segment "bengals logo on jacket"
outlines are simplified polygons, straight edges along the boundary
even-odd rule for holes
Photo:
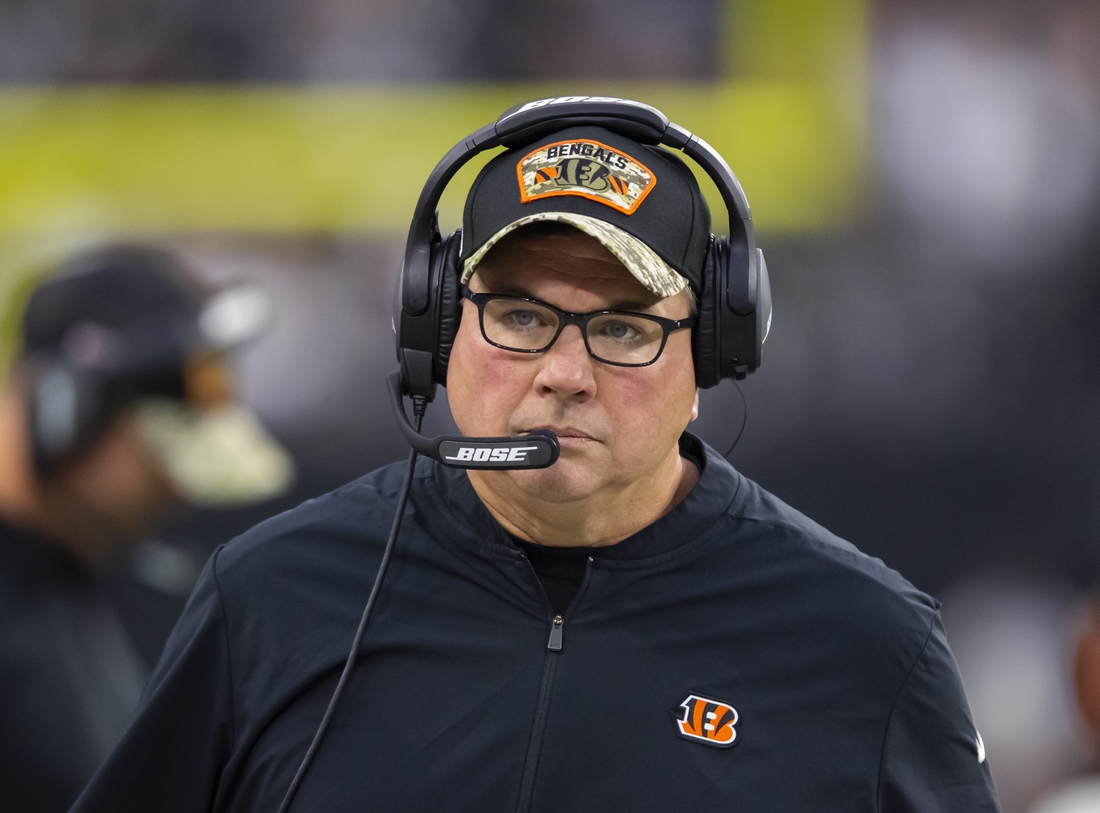
[[[723,702],[703,697],[692,693],[683,700],[677,710],[676,726],[680,737],[720,748],[732,747],[737,742],[738,736],[735,726],[738,721],[738,713],[733,707]]]

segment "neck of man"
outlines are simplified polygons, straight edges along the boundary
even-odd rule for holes
[[[507,472],[468,470],[467,474],[475,491],[493,516],[507,532],[523,540],[542,545],[559,547],[604,546],[616,544],[651,524],[673,508],[688,494],[700,477],[696,465],[680,456],[675,446],[666,460],[649,475],[617,488],[607,487],[588,497],[567,502],[550,501],[541,498],[536,491],[524,488]]]

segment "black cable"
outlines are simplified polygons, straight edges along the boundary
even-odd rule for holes
[[[408,470],[399,498],[395,516],[380,564],[342,673],[313,739],[289,787],[277,813],[286,813],[317,751],[334,713],[336,706],[357,661],[359,649],[392,555],[410,493],[417,454],[416,450],[410,450]],[[414,411],[416,427],[419,433],[427,403],[426,399],[414,397]]]
[[[747,402],[738,381],[734,380],[733,382],[741,399],[743,408],[742,413],[742,419],[741,426],[732,444],[723,457],[728,459],[729,455],[731,454],[741,438],[747,423]]]

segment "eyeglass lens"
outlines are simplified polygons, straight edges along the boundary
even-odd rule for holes
[[[593,315],[587,322],[586,335],[588,346],[593,356],[609,362],[623,364],[646,364],[655,360],[661,350],[664,330],[660,324],[644,316],[622,313]],[[509,299],[490,299],[484,303],[482,322],[486,337],[493,343],[508,349],[531,352],[545,350],[552,344],[558,331],[559,316],[551,310],[532,302]]]

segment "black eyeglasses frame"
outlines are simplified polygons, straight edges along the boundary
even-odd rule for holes
[[[693,327],[697,324],[697,317],[693,315],[679,320],[675,320],[651,314],[628,311],[605,310],[582,313],[567,312],[536,298],[515,295],[473,292],[463,286],[461,297],[474,303],[479,313],[479,325],[483,338],[491,345],[510,352],[534,354],[548,351],[555,343],[566,326],[573,324],[578,326],[590,357],[599,362],[613,366],[632,368],[650,366],[659,359],[672,332]],[[605,359],[595,354],[590,346],[586,327],[593,318],[606,315],[624,315],[643,318],[654,322],[662,328],[661,344],[652,360],[639,363],[618,362]],[[488,301],[502,299],[531,303],[547,309],[556,314],[560,322],[553,337],[544,347],[536,349],[524,349],[509,347],[495,342],[487,335],[484,324],[484,309]]]

